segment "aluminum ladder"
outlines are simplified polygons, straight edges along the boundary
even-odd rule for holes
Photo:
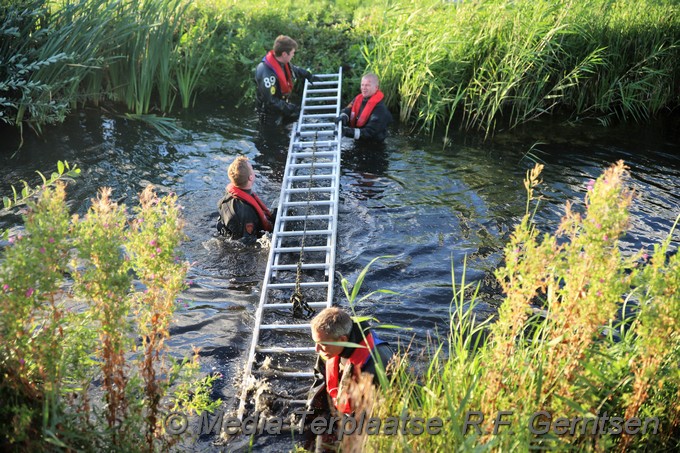
[[[317,311],[331,306],[333,298],[341,156],[341,128],[335,121],[341,110],[342,67],[337,74],[317,74],[313,83],[305,82],[299,119],[293,126],[278,207],[260,299],[255,315],[252,340],[243,375],[241,395],[237,415],[243,421],[252,387],[264,378],[270,386],[278,381],[313,376],[312,368],[315,349],[312,344],[309,320],[293,318],[291,296],[298,288],[309,307]],[[294,404],[304,404],[305,400],[290,400]]]

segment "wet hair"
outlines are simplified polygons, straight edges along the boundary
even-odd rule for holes
[[[245,156],[239,156],[231,163],[228,169],[228,174],[229,178],[233,184],[237,187],[244,187],[248,182],[251,172],[248,158]]]
[[[332,307],[322,310],[311,322],[311,330],[321,333],[331,338],[336,339],[344,335],[350,336],[349,335],[351,331],[353,322],[349,314],[345,311],[336,307]]]
[[[276,57],[281,56],[284,52],[289,53],[293,50],[295,50],[299,47],[296,41],[289,37],[284,35],[279,35],[276,39],[274,43],[273,50]]]

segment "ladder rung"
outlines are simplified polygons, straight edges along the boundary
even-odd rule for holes
[[[318,215],[310,215],[306,216],[302,215],[294,215],[288,216],[286,215],[279,217],[283,220],[291,220],[289,221],[298,220],[330,220],[332,216],[329,214],[320,214]]]
[[[300,129],[305,128],[313,129],[314,128],[320,128],[331,127],[334,129],[336,125],[336,123],[332,122],[316,122],[314,123],[304,123],[300,124]]]
[[[298,253],[303,249],[300,247],[275,247],[273,251],[277,253]],[[305,246],[304,250],[307,252],[326,252],[330,251],[330,246]]]
[[[323,130],[307,131],[302,131],[297,133],[298,136],[309,137],[313,137],[316,135],[330,135],[336,133],[335,129],[331,129],[327,130]]]
[[[309,329],[311,325],[309,323],[305,324],[265,324],[260,326],[260,329],[265,330],[300,330]]]
[[[315,180],[320,179],[334,179],[336,175],[331,174],[329,175],[318,175],[314,174],[316,175],[302,175],[288,176],[288,180],[297,180],[295,181],[303,180],[307,180],[311,179]]]
[[[300,193],[313,192],[317,193],[322,192],[330,192],[335,190],[335,188],[333,187],[314,187],[310,188],[290,188],[284,189],[285,193]]]
[[[285,202],[284,206],[288,207],[299,206],[327,206],[335,204],[335,200],[319,200],[315,201],[307,201]]]
[[[256,351],[260,353],[305,353],[316,352],[314,347],[269,347],[265,348],[261,347],[257,347]]]
[[[290,302],[286,303],[275,303],[263,305],[265,309],[284,309],[291,308],[292,304]],[[328,306],[328,302],[308,302],[308,306],[312,308],[324,308]]]
[[[307,102],[312,101],[336,101],[338,100],[338,96],[320,96],[316,97],[308,96],[306,99]],[[328,107],[334,107],[337,105],[335,104],[332,105]],[[309,92],[309,90],[307,94],[311,94]]]
[[[304,231],[281,231],[277,233],[279,236],[286,237],[302,236],[306,234],[311,236],[314,235],[327,235],[332,234],[332,230],[308,230]]]
[[[315,162],[313,163],[304,163],[290,164],[289,163],[288,168],[309,168],[313,167],[318,168],[327,168],[331,167],[331,168],[336,166],[336,162]]]
[[[317,151],[313,152],[305,151],[298,151],[291,153],[294,159],[295,158],[301,158],[317,156],[316,157],[334,156],[337,153],[334,151]]]
[[[296,286],[296,282],[291,282],[287,283],[272,283],[266,286],[269,289],[274,289],[293,288]],[[304,287],[316,288],[320,287],[327,287],[329,282],[301,282],[299,286]]]
[[[309,110],[328,110],[332,109],[335,110],[337,109],[337,105],[306,105],[302,107],[303,112],[304,111]]]
[[[302,372],[280,371],[268,369],[266,370],[253,370],[253,374],[268,376],[271,375],[275,375],[279,377],[296,377],[305,378],[314,377],[314,372]],[[305,405],[309,402],[306,400],[290,400],[286,399],[286,403],[292,405]]]
[[[296,146],[310,147],[315,146],[327,146],[336,145],[338,142],[338,140],[307,140],[309,141],[302,140],[298,140],[293,143]],[[305,138],[304,136],[300,138]]]
[[[324,114],[312,114],[304,115],[308,118],[335,118],[337,115],[334,113],[326,113]],[[305,124],[310,124],[308,123],[302,123]]]
[[[327,269],[330,265],[327,263],[303,263],[301,267],[303,269]],[[272,265],[271,268],[277,270],[297,270],[297,264],[292,264],[290,265]]]

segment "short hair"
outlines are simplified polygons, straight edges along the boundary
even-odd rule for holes
[[[321,311],[311,322],[311,326],[312,330],[325,335],[333,339],[337,339],[342,336],[345,335],[349,336],[353,323],[352,319],[346,311],[336,307],[330,307]]]
[[[372,79],[376,85],[377,86],[379,86],[379,80],[378,76],[374,73],[366,73],[362,78],[362,79],[366,78],[368,79]]]
[[[274,54],[277,56],[281,56],[283,52],[289,53],[293,50],[295,50],[299,47],[296,41],[289,37],[284,35],[279,35],[275,40],[273,48]]]
[[[244,187],[248,182],[251,172],[248,158],[245,156],[239,156],[231,163],[228,169],[228,174],[229,178],[233,184],[237,187]]]

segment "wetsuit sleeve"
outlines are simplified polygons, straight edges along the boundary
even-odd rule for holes
[[[314,368],[314,379],[307,395],[308,403],[308,407],[315,410],[324,409],[328,409],[328,398],[326,390],[325,373],[325,362],[318,355]]]
[[[312,77],[312,73],[309,71],[300,67],[291,64],[292,69],[296,79],[306,79],[310,81],[311,82]]]

